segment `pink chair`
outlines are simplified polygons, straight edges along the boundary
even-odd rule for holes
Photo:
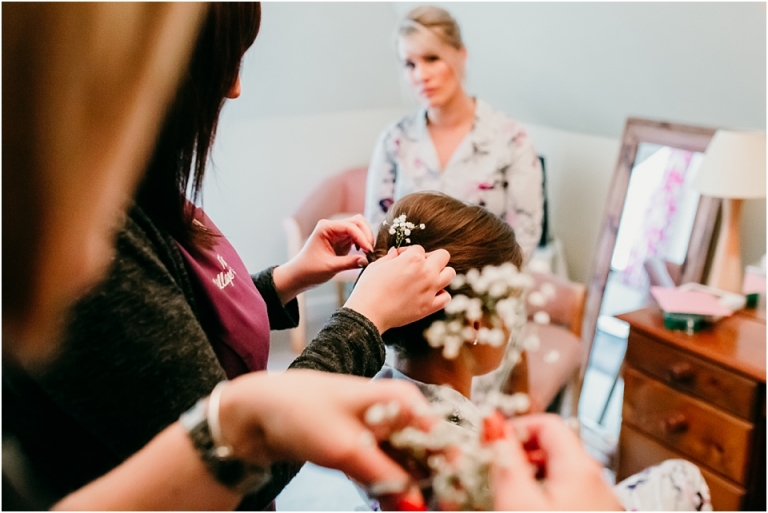
[[[581,284],[572,282],[555,275],[531,272],[536,284],[533,290],[539,290],[543,283],[550,283],[555,288],[555,297],[540,308],[527,304],[529,321],[528,330],[532,324],[531,319],[536,312],[545,311],[550,315],[550,324],[537,326],[540,345],[539,350],[527,352],[528,372],[528,392],[531,403],[531,412],[544,412],[562,389],[569,400],[570,406],[564,402],[560,409],[568,416],[576,416],[583,373],[586,367],[587,359],[586,348],[581,339],[581,330],[587,289]],[[556,351],[559,357],[554,361],[545,361],[552,351]]]
[[[288,258],[293,258],[301,249],[319,220],[344,218],[363,213],[364,209],[366,180],[368,168],[362,166],[344,170],[325,179],[309,193],[292,215],[284,219],[283,225],[287,240]],[[298,354],[306,347],[306,303],[304,294],[299,294],[298,299],[300,319],[299,326],[291,331],[291,342],[293,350]],[[337,282],[338,305],[342,307],[344,300],[344,283],[356,280],[360,270],[352,270],[337,274],[332,281]]]

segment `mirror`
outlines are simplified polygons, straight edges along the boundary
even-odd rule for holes
[[[600,366],[603,348],[612,343],[616,347],[606,370],[610,391],[607,398],[594,398],[598,405],[582,403],[583,415],[601,425],[616,382],[626,343],[628,327],[613,315],[641,308],[647,303],[650,283],[645,267],[647,261],[664,263],[672,269],[676,284],[702,280],[720,200],[700,195],[688,186],[715,131],[711,129],[633,118],[628,118],[624,131],[619,157],[612,180],[588,289],[582,334],[593,369]],[[581,366],[586,372],[588,361]]]

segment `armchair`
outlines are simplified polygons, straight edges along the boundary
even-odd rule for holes
[[[301,249],[319,220],[344,218],[363,213],[367,167],[354,167],[335,174],[324,180],[309,193],[292,215],[283,219],[283,226],[287,241],[288,259],[294,257]],[[291,330],[291,345],[295,353],[300,353],[306,345],[306,299],[303,293],[297,297],[300,319],[298,327]],[[359,270],[350,270],[338,274],[332,279],[337,285],[338,306],[342,306],[344,301],[344,290],[345,282],[354,282],[359,274]]]

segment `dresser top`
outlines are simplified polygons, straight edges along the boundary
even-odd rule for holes
[[[668,330],[664,327],[662,311],[654,307],[649,307],[616,316],[617,318],[630,324],[631,328],[702,357],[724,367],[731,369],[763,383],[766,383],[766,321],[745,315],[737,314],[719,321],[710,327],[691,335],[681,331]]]

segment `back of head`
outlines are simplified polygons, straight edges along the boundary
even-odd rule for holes
[[[57,317],[108,264],[115,226],[143,171],[164,114],[190,52],[207,5],[203,4],[113,3],[23,3],[2,4],[2,61],[3,309],[4,354],[12,352],[26,360],[41,356],[50,348]]]
[[[198,198],[216,131],[219,117],[225,101],[238,79],[243,55],[254,42],[260,27],[261,11],[260,4],[251,2],[213,2],[210,7],[194,49],[192,57],[163,128],[145,178],[138,195],[138,202],[150,216],[180,242],[210,246],[212,237],[192,223],[194,213],[186,208],[186,196],[188,192],[193,202]]]
[[[414,8],[407,14],[400,24],[397,31],[398,35],[403,36],[408,36],[421,30],[426,29],[433,33],[440,41],[458,50],[462,49],[464,46],[459,25],[447,10],[441,8],[433,5],[427,5]]]
[[[522,263],[522,252],[512,228],[501,219],[480,206],[470,205],[441,193],[433,192],[421,192],[407,195],[399,200],[390,208],[384,225],[379,228],[374,250],[374,258],[382,258],[395,243],[395,235],[388,233],[393,220],[401,215],[405,215],[407,221],[417,225],[424,224],[426,228],[413,230],[409,236],[410,244],[422,246],[427,252],[445,248],[450,254],[449,266],[453,267],[457,274],[464,274],[471,269],[480,269],[489,265],[497,266],[510,261],[519,268]],[[402,354],[422,354],[428,352],[428,346],[422,334],[433,321],[445,317],[442,311],[414,323],[387,331],[383,336],[385,343],[392,346]]]

